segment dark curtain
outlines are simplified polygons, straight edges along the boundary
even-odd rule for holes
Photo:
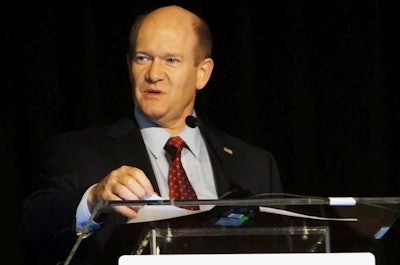
[[[66,131],[114,121],[131,112],[132,100],[125,58],[129,28],[135,16],[150,7],[173,3],[177,3],[199,13],[208,20],[214,35],[214,51],[215,69],[209,84],[198,96],[198,111],[218,127],[232,134],[273,152],[279,165],[285,190],[290,193],[324,196],[400,196],[399,159],[399,44],[398,37],[400,21],[395,6],[389,1],[368,0],[358,1],[210,1],[162,1],[80,1],[80,3],[52,1],[22,1],[1,9],[1,70],[0,116],[2,211],[3,245],[1,251],[15,261],[21,259],[15,236],[23,198],[31,191],[30,160],[33,151],[50,136]]]

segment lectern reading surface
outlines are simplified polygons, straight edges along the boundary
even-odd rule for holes
[[[386,253],[380,243],[385,237],[385,233],[399,217],[400,198],[391,198],[355,198],[356,205],[330,205],[329,199],[302,198],[249,200],[208,201],[197,201],[197,203],[218,204],[212,210],[191,215],[149,222],[122,225],[116,228],[105,247],[101,258],[102,264],[118,264],[119,257],[133,255],[176,255],[189,254],[193,255],[204,254],[252,254],[285,253],[371,253],[376,256],[376,265],[387,265],[388,255],[400,255],[396,253]],[[260,206],[274,208],[295,214],[285,215],[269,213],[259,211]],[[235,220],[232,224],[224,219],[232,215],[240,219],[243,212],[245,216],[238,224]]]

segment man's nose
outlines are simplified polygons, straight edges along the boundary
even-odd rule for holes
[[[162,61],[158,59],[154,59],[149,67],[149,68],[146,75],[147,79],[151,81],[152,82],[156,82],[163,79],[165,74],[163,64],[162,66]]]

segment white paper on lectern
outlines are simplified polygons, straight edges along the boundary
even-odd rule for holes
[[[199,213],[210,209],[202,210],[198,210],[194,211],[185,209],[171,205],[145,205],[140,209],[136,218],[128,220],[128,223],[137,223],[162,220],[178,217],[191,215]],[[145,199],[148,200],[165,200],[165,199],[155,195],[153,195]]]
[[[315,216],[302,214],[291,211],[284,210],[272,208],[270,207],[264,207],[260,206],[259,208],[261,213],[262,212],[277,214],[287,216],[297,217],[311,219],[319,220],[338,221],[356,221],[359,219],[355,218],[334,218]]]

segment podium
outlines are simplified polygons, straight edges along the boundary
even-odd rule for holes
[[[214,205],[211,210],[184,216],[149,222],[122,224],[115,229],[105,246],[99,259],[100,264],[118,264],[120,257],[144,255],[160,256],[167,255],[191,255],[196,256],[200,254],[210,255],[225,254],[230,257],[235,254],[252,255],[280,253],[289,255],[309,253],[322,254],[346,253],[347,255],[372,254],[377,265],[383,265],[400,264],[400,232],[395,224],[400,215],[400,197],[358,198],[333,198],[297,197],[289,198],[234,199],[203,201],[174,201],[175,206],[187,204]],[[161,201],[153,204],[168,205],[169,201]],[[144,202],[123,202],[123,203],[136,205]]]

